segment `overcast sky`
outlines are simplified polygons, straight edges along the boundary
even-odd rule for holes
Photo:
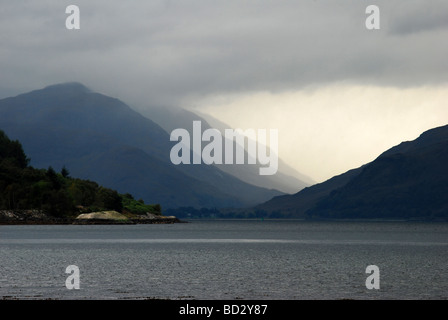
[[[0,98],[62,82],[78,81],[95,90],[120,99],[137,109],[153,106],[178,106],[202,111],[217,117],[234,127],[261,129],[279,128],[279,155],[289,164],[319,182],[372,160],[386,149],[404,140],[414,139],[424,130],[448,123],[448,1],[444,0],[269,0],[205,0],[63,1],[59,0],[13,1],[0,0]],[[81,30],[67,30],[65,8],[71,4],[79,5],[81,13]],[[380,30],[369,30],[365,27],[366,7],[372,3],[380,8]]]

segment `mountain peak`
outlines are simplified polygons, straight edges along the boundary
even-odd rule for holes
[[[91,92],[91,90],[81,83],[77,82],[65,82],[67,83],[63,83],[51,85],[44,88],[43,90],[48,91],[52,91],[56,90],[60,92],[60,91],[64,91],[72,93],[84,93]]]

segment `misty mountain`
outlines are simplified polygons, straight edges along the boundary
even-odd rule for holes
[[[0,126],[11,138],[20,140],[34,167],[41,168],[53,167],[57,169],[66,166],[73,176],[96,181],[105,186],[124,193],[128,192],[148,203],[159,203],[165,208],[183,206],[206,207],[248,206],[263,202],[282,192],[259,187],[244,182],[212,166],[204,165],[190,165],[176,166],[171,163],[169,155],[174,142],[170,141],[168,133],[153,121],[137,112],[121,101],[92,91],[78,83],[65,83],[0,100]]]
[[[267,202],[255,208],[283,216],[293,217],[322,218],[366,218],[409,219],[416,218],[435,219],[448,217],[448,126],[443,126],[423,132],[417,140],[404,142],[384,152],[373,161],[361,167],[332,178],[324,182],[304,189],[296,194],[276,197]]]
[[[305,187],[309,186],[315,183],[312,179],[298,172],[279,158],[278,161],[278,172],[274,175],[259,175],[260,164],[254,165],[245,163],[237,165],[221,164],[213,164],[219,169],[247,183],[261,187],[278,190],[282,192],[291,194],[299,191]],[[211,116],[201,114],[177,107],[155,107],[147,109],[142,109],[141,113],[150,117],[169,133],[178,128],[183,128],[189,131],[192,136],[192,125],[193,121],[201,121],[202,127],[202,132],[208,129],[213,128],[223,133],[225,129],[235,129]],[[247,150],[245,152],[245,159],[249,158]],[[223,135],[223,151],[225,137]],[[234,164],[235,162],[235,154],[234,156]]]

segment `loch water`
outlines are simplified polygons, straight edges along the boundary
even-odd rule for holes
[[[313,299],[389,299],[393,300],[414,299],[448,299],[448,223],[435,223],[388,221],[380,222],[316,222],[293,220],[193,220],[186,223],[159,225],[44,225],[0,226],[0,299],[232,299],[306,300]],[[369,265],[377,265],[379,289],[368,289],[365,282],[371,274],[365,272]],[[66,268],[73,265],[79,268],[79,289],[67,289],[66,280],[74,275],[66,272]]]

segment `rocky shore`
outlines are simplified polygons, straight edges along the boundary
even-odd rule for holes
[[[148,213],[145,215],[134,215],[130,217],[124,215],[118,212],[114,211],[103,211],[99,212],[95,212],[84,214],[79,215],[73,222],[73,224],[166,224],[180,222],[176,217],[172,216],[165,216]]]
[[[122,224],[169,224],[182,222],[174,216],[165,216],[148,213],[145,215],[138,215],[126,216],[120,213],[113,211],[104,211],[81,214],[73,218],[62,218],[50,216],[39,210],[0,210],[0,225],[63,225],[67,224],[88,225],[99,225]]]

